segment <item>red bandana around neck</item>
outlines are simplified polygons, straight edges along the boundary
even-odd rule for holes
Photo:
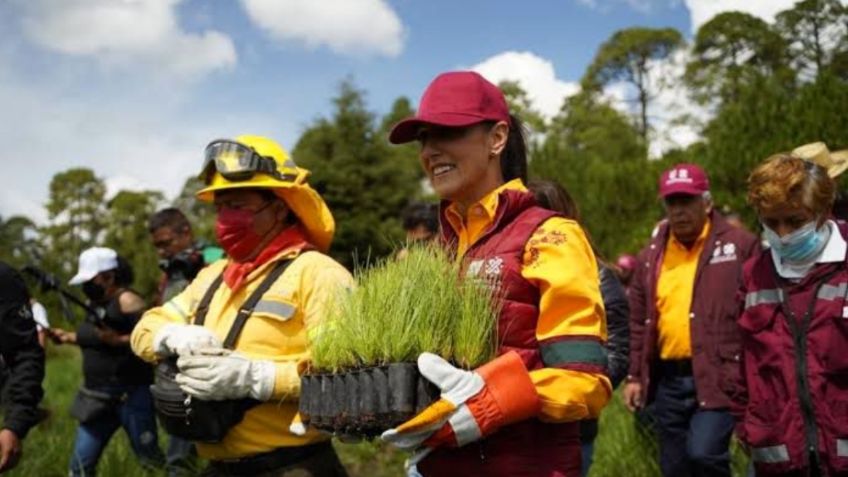
[[[223,273],[223,278],[228,287],[234,292],[241,288],[244,284],[246,279],[250,273],[275,257],[283,251],[300,251],[313,248],[308,241],[300,225],[296,225],[287,228],[280,232],[252,261],[239,263],[234,261],[228,263]]]

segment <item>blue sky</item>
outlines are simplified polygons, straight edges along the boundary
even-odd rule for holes
[[[494,81],[513,78],[523,85],[539,110],[551,115],[570,93],[600,44],[616,30],[632,26],[675,27],[690,37],[694,27],[721,11],[739,7],[767,19],[793,3],[787,0],[701,0],[546,0],[519,2],[472,0],[10,0],[0,3],[0,102],[4,110],[0,138],[5,146],[1,158],[7,180],[0,192],[0,215],[26,214],[44,223],[48,183],[53,174],[71,167],[91,167],[114,191],[121,188],[162,190],[170,198],[199,166],[203,147],[211,139],[249,132],[271,136],[290,148],[312,120],[330,113],[339,82],[348,76],[367,93],[368,105],[378,113],[385,112],[395,98],[406,95],[415,102],[428,82],[440,71],[472,67]],[[693,140],[692,131],[668,133],[679,144]],[[657,107],[672,112],[681,108],[671,95]],[[624,94],[612,88],[611,98]]]

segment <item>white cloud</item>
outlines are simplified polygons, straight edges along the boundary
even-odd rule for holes
[[[653,96],[649,102],[647,114],[651,129],[649,133],[649,156],[657,158],[670,149],[686,147],[700,139],[699,129],[710,117],[710,110],[692,101],[688,89],[681,79],[690,54],[688,49],[680,49],[667,60],[655,60],[650,62],[649,89]],[[625,82],[609,84],[604,91],[606,97],[615,108],[634,117],[639,113],[639,103],[635,100],[636,94],[635,88]]]
[[[22,28],[28,38],[45,49],[73,56],[94,58],[106,65],[124,68],[145,67],[159,73],[169,73],[187,77],[234,65],[237,60],[235,46],[229,37],[213,29],[198,34],[185,32],[178,24],[176,9],[181,0],[12,0],[19,14]]]
[[[269,113],[231,109],[222,114],[205,114],[191,108],[183,91],[170,85],[151,85],[147,89],[119,86],[102,91],[93,84],[88,92],[76,94],[80,85],[62,83],[60,74],[36,81],[20,76],[14,58],[0,46],[0,96],[4,117],[12,119],[0,131],[0,141],[5,145],[0,156],[7,182],[0,192],[0,216],[23,214],[42,224],[48,219],[43,206],[47,201],[49,183],[54,174],[75,167],[91,168],[106,183],[109,198],[120,189],[138,190],[147,189],[162,191],[169,200],[176,196],[187,178],[198,173],[201,165],[203,148],[211,139],[249,132],[291,141],[292,137],[279,137],[279,131],[296,131],[295,121],[274,111]]]
[[[469,68],[476,71],[494,83],[498,83],[505,80],[518,82],[521,87],[526,91],[533,107],[545,117],[549,119],[557,114],[560,110],[566,97],[575,93],[580,89],[576,82],[567,82],[557,78],[552,62],[529,52],[507,51],[491,57]]]
[[[747,13],[760,18],[768,22],[772,22],[778,12],[791,8],[798,0],[748,0],[744,1],[736,0],[683,0],[690,12],[691,18],[692,32],[695,32],[702,25],[719,13],[730,11],[739,11]]]
[[[250,19],[268,33],[271,37],[284,42],[293,41],[303,42],[309,49],[324,46],[337,53],[348,55],[377,54],[392,57],[399,55],[403,49],[406,33],[403,25],[397,14],[385,0],[241,0]]]

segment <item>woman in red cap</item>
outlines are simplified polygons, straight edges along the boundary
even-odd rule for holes
[[[424,475],[580,476],[580,446],[578,420],[597,417],[611,396],[611,384],[605,375],[606,355],[602,346],[607,338],[596,261],[587,238],[577,223],[539,206],[525,187],[527,160],[521,121],[510,114],[501,90],[475,72],[449,72],[438,76],[424,92],[417,115],[398,123],[391,132],[390,141],[396,144],[419,141],[421,164],[441,202],[440,216],[443,243],[462,261],[467,274],[497,285],[502,302],[498,326],[498,357],[474,371],[458,370],[439,357],[425,352],[418,359],[419,370],[442,390],[441,399],[413,419],[383,434],[383,439],[403,448],[418,450],[408,462]]]

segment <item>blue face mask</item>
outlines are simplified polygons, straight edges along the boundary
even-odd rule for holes
[[[793,262],[805,262],[810,261],[816,257],[822,250],[826,244],[828,237],[829,227],[825,226],[817,230],[816,225],[815,219],[781,238],[774,230],[763,224],[765,238],[773,249],[781,259],[787,260]]]

